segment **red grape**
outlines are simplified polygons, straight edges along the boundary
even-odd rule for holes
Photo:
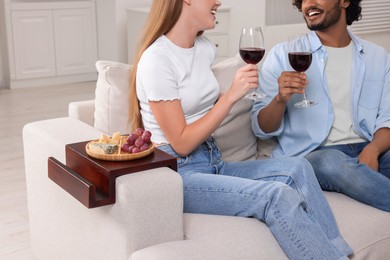
[[[140,151],[144,151],[148,149],[149,148],[149,144],[148,143],[144,143],[140,148]]]
[[[136,147],[135,146],[132,150],[132,153],[139,153],[141,151],[140,148]]]
[[[141,128],[137,128],[134,133],[135,134],[138,136],[142,136],[142,135],[144,131],[145,130]]]
[[[124,143],[121,147],[121,149],[122,151],[127,153],[129,150],[130,145],[128,143]]]
[[[136,146],[133,145],[129,146],[128,151],[128,153],[132,153],[132,152],[135,147]]]
[[[151,141],[150,136],[143,136],[142,138],[144,142],[149,144]]]
[[[145,143],[141,136],[139,137],[138,137],[134,144],[135,146],[139,148],[140,147]]]
[[[150,143],[151,139],[151,132],[147,130],[143,132],[142,136],[143,140],[147,143]]]
[[[138,137],[136,134],[130,134],[127,139],[127,143],[130,145],[134,145],[135,142]]]

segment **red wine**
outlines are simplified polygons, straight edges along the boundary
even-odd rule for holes
[[[303,72],[307,70],[311,64],[312,60],[312,54],[308,52],[290,52],[292,53],[288,53],[288,56],[290,64],[295,71],[299,72]]]
[[[265,53],[265,49],[263,48],[240,48],[239,51],[241,57],[246,63],[251,64],[256,64],[261,61]]]

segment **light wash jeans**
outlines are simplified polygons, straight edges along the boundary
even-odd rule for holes
[[[184,186],[184,212],[249,217],[255,218],[265,223],[269,228],[286,254],[289,258],[302,260],[307,259],[348,259],[347,256],[353,251],[341,236],[330,208],[315,177],[313,170],[309,163],[303,158],[272,159],[247,161],[234,163],[222,161],[220,152],[213,139],[209,139],[187,157],[178,156],[169,144],[157,147],[178,159],[178,172],[182,175]]]
[[[390,151],[388,151],[379,158],[379,173],[375,171],[363,164],[358,164],[358,156],[361,152],[368,142],[342,145],[324,146],[308,154],[305,158],[310,162],[313,167],[318,180],[323,190],[340,192],[358,201],[386,211],[390,211]]]

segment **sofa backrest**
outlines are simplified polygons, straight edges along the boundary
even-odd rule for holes
[[[96,61],[96,67],[99,75],[95,92],[95,102],[94,127],[105,133],[110,135],[114,132],[128,133],[130,129],[128,122],[129,98],[129,78],[132,67],[131,65],[109,61]],[[267,147],[259,144],[251,129],[250,116],[252,101],[244,99],[237,102],[223,122],[213,135],[222,153],[223,159],[227,161],[240,161],[258,158],[258,148]],[[212,69],[221,87],[221,91],[225,92],[230,86],[236,73],[237,69],[244,65],[239,56],[235,56],[219,63],[214,65]],[[260,151],[260,158],[264,155],[268,156],[269,151]]]

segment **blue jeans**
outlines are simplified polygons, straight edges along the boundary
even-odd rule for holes
[[[201,145],[187,157],[178,156],[169,144],[158,148],[176,157],[178,161],[178,172],[182,175],[184,186],[184,212],[249,217],[255,218],[265,223],[269,228],[286,254],[291,259],[349,259],[345,257],[353,252],[341,236],[330,208],[315,177],[312,167],[305,159],[297,158],[258,160],[239,162],[225,162],[221,160],[221,154],[213,139],[209,139]]]
[[[313,167],[318,180],[323,190],[340,192],[358,201],[386,211],[390,211],[390,151],[388,151],[379,158],[379,172],[375,171],[363,164],[358,164],[358,156],[368,142],[342,145],[324,146],[308,154],[305,158],[310,162]]]

